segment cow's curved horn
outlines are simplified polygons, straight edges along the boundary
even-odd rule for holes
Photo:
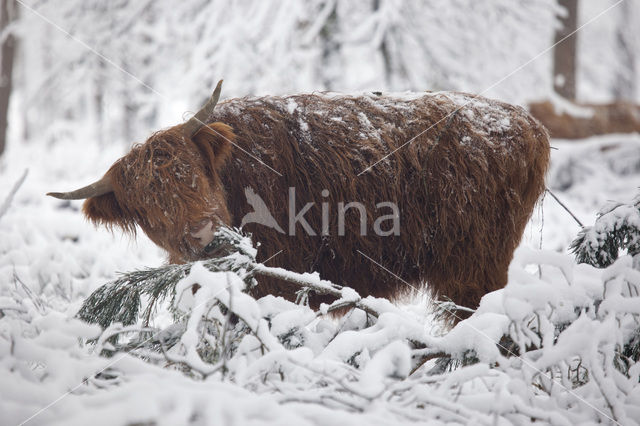
[[[59,199],[68,200],[79,200],[102,195],[113,191],[113,186],[109,177],[105,175],[103,178],[89,185],[74,191],[66,192],[50,192],[46,194]]]
[[[211,97],[205,105],[192,117],[183,125],[183,133],[187,138],[191,138],[202,126],[206,125],[206,121],[211,114],[219,99],[223,80],[220,80],[215,88]]]

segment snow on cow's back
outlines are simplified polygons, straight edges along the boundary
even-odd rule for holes
[[[537,151],[539,155],[548,156],[549,144],[549,137],[548,132],[541,123],[532,116],[522,107],[476,95],[459,92],[437,92],[432,94],[452,103],[452,113],[456,114],[457,121],[471,131],[466,134],[460,136],[459,141],[461,145],[474,148],[500,150],[511,152],[515,149],[527,151],[532,150]]]
[[[471,131],[460,135],[459,144],[477,149],[500,149],[509,151],[516,145],[527,142],[519,136],[523,130],[538,125],[524,109],[509,104],[475,95],[458,92],[407,92],[391,93],[371,92],[351,93],[315,92],[310,94],[234,98],[220,103],[214,112],[213,118],[225,122],[225,118],[234,117],[234,121],[242,116],[243,127],[234,130],[244,132],[252,127],[254,133],[263,128],[262,136],[268,137],[275,128],[266,121],[281,121],[297,142],[314,151],[321,149],[328,144],[352,146],[364,150],[378,150],[385,155],[399,146],[419,137],[436,140],[440,129],[454,123]],[[393,134],[395,143],[389,145],[388,134]]]
[[[443,93],[437,93],[436,96],[443,96],[452,101],[454,105],[454,111],[457,111],[463,119],[474,123],[480,131],[487,135],[494,133],[505,133],[511,129],[511,117],[514,111],[510,108],[507,108],[507,104],[479,96],[456,92],[447,92]]]
[[[412,115],[424,115],[426,106],[432,106],[436,103],[444,106],[443,102],[448,104],[449,113],[459,112],[468,120],[481,124],[486,132],[504,132],[510,128],[513,109],[509,104],[476,95],[459,92],[366,92],[354,93],[314,92],[315,93],[284,96],[251,96],[229,99],[218,105],[215,114],[242,114],[252,108],[260,107],[304,118],[308,116],[323,116],[329,121],[341,122],[343,116],[352,113],[366,105],[369,111],[373,110],[384,115],[395,112]],[[521,107],[520,113],[527,114]]]
[[[285,125],[288,133],[294,135],[296,141],[314,150],[321,149],[323,144],[331,144],[360,146],[363,141],[378,147],[385,145],[382,136],[386,128],[397,128],[399,138],[412,137],[406,121],[414,121],[424,114],[424,104],[416,101],[424,97],[424,93],[389,94],[379,95],[370,92],[366,93],[340,94],[331,92],[317,92],[317,93],[282,96],[249,97],[230,99],[219,104],[213,114],[213,119],[236,121],[242,116],[242,126],[238,125],[235,131],[242,133],[255,133],[257,121],[262,121],[261,127],[265,130],[265,136],[274,132],[273,122],[279,121]]]

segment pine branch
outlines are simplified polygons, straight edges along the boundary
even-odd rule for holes
[[[192,267],[196,262],[178,265],[168,265],[157,268],[150,268],[122,274],[120,278],[99,288],[90,295],[81,308],[77,315],[81,319],[87,322],[98,324],[104,328],[115,322],[119,322],[125,325],[130,325],[136,322],[140,313],[141,299],[144,295],[149,298],[150,302],[147,306],[144,315],[148,319],[158,304],[170,297],[174,301],[176,284],[188,275]],[[249,287],[255,284],[251,276],[246,271],[255,263],[255,252],[248,242],[248,238],[237,231],[227,228],[221,228],[214,237],[214,241],[208,245],[210,249],[225,256],[201,262],[206,268],[212,271],[230,271],[235,272],[244,279]]]
[[[576,260],[580,263],[585,263],[602,268],[609,266],[617,259],[620,250],[626,250],[632,256],[640,253],[640,196],[631,204],[619,204],[599,214],[594,226],[583,228],[570,246],[570,250],[576,255]]]
[[[146,325],[158,303],[170,297],[174,302],[176,284],[190,273],[192,267],[196,262],[179,265],[169,265],[158,268],[150,268],[123,274],[120,278],[99,288],[86,300],[78,314],[79,319],[106,327],[115,322],[127,325],[135,323],[139,317],[142,297],[148,297],[149,301],[143,314]],[[361,298],[355,291],[321,279],[316,274],[301,274],[278,268],[269,267],[255,262],[255,251],[250,244],[250,239],[236,230],[222,227],[216,234],[212,243],[208,246],[208,250],[225,256],[198,262],[210,271],[229,271],[237,273],[245,282],[248,288],[254,287],[256,275],[280,279],[299,286],[301,290],[314,292],[318,294],[335,296],[336,300],[332,304],[323,306],[323,314],[348,306],[353,306],[362,310],[375,317],[379,317],[379,312],[371,302]]]

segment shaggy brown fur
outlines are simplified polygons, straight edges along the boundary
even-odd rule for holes
[[[262,198],[279,225],[287,232],[289,187],[296,188],[296,213],[308,202],[316,202],[304,217],[318,235],[310,236],[299,224],[293,237],[257,223],[244,226],[258,244],[258,260],[265,260],[283,250],[271,263],[297,272],[318,271],[321,277],[356,289],[361,294],[395,299],[411,289],[405,284],[428,289],[436,296],[447,296],[460,305],[475,307],[483,295],[506,284],[508,267],[536,201],[544,189],[544,176],[550,159],[547,131],[521,108],[459,93],[437,93],[403,97],[367,95],[339,96],[326,94],[234,99],[218,104],[211,120],[214,131],[202,129],[191,142],[183,140],[178,126],[154,134],[144,145],[137,146],[108,170],[117,190],[113,193],[86,200],[84,212],[92,221],[133,231],[137,223],[154,242],[168,251],[171,263],[207,257],[191,235],[207,219],[236,226],[253,208],[246,203],[245,188],[249,187]],[[396,202],[400,213],[400,235],[378,236],[372,230],[377,217],[392,213],[390,208],[375,209],[378,202]],[[360,214],[354,209],[346,211],[345,236],[338,236],[338,202],[358,201],[367,208],[367,236],[360,236]],[[296,290],[278,281],[261,281],[254,295],[275,294],[292,300]],[[329,234],[322,236],[322,203],[329,203]],[[387,217],[381,228],[388,231],[393,222]],[[388,155],[384,160],[359,176],[364,169]],[[367,259],[364,254],[379,263],[391,273]],[[227,162],[233,140],[237,145]],[[281,177],[260,162],[281,173]]]
[[[566,112],[558,113],[550,101],[529,104],[530,113],[547,127],[550,133],[554,138],[573,139],[585,138],[590,136],[613,133],[627,133],[640,132],[640,106],[625,102],[618,102],[610,104],[575,104],[585,112],[584,116],[577,116],[571,115]]]

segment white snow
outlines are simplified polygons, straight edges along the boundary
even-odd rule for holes
[[[640,273],[626,254],[604,271],[576,263],[566,249],[581,228],[549,195],[533,215],[509,269],[509,285],[484,297],[475,314],[448,332],[436,321],[423,294],[397,304],[340,288],[341,302],[353,301],[380,315],[377,319],[359,309],[336,319],[272,295],[256,300],[243,293],[242,273],[212,272],[198,263],[179,284],[175,306],[162,305],[150,320],[159,341],[176,341],[167,352],[138,349],[104,355],[115,347],[110,337],[119,333],[129,340],[139,335],[142,326],[113,324],[105,332],[74,317],[88,295],[121,272],[162,265],[165,255],[140,232],[135,239],[93,227],[82,218],[80,201],[64,202],[43,196],[46,192],[76,188],[96,180],[133,142],[142,142],[153,131],[174,124],[206,98],[218,78],[224,77],[223,98],[314,92],[326,97],[361,95],[380,108],[410,112],[410,101],[423,96],[447,96],[460,107],[460,116],[487,132],[505,132],[513,123],[489,102],[448,90],[478,93],[520,104],[552,96],[551,54],[535,57],[552,43],[557,1],[514,2],[510,0],[437,2],[379,1],[376,8],[362,2],[192,1],[117,2],[83,1],[25,3],[114,63],[108,64],[19,4],[22,22],[14,27],[21,49],[11,102],[8,151],[0,158],[0,424],[53,425],[254,425],[525,424],[640,424],[640,364],[634,363],[623,375],[616,367],[619,346],[638,330]],[[640,186],[640,135],[608,135],[580,141],[555,141],[547,184],[587,226],[616,205],[633,200]],[[617,44],[622,17],[633,27],[639,8],[623,1],[626,13],[608,13],[580,31],[579,99],[608,101],[624,75]],[[447,370],[438,368],[433,358],[412,373],[421,357],[445,352],[480,362]],[[296,116],[304,143],[309,126],[301,105],[289,96],[278,109]],[[334,286],[314,273],[299,275],[281,269],[277,272],[331,291]],[[582,24],[614,2],[580,2]],[[592,112],[551,97],[555,110],[588,119]],[[362,113],[359,138],[375,140],[376,130]],[[321,36],[332,15],[336,17],[335,40]],[[514,342],[501,352],[495,344],[506,331]],[[342,124],[339,113],[320,111],[329,123]],[[636,220],[630,211],[617,210],[615,219]],[[29,173],[13,197],[8,197],[28,167]],[[222,359],[213,352],[222,346],[232,354]],[[521,357],[505,357],[504,351],[519,348]],[[341,48],[326,55],[325,47],[334,42]],[[242,251],[255,256],[255,248],[244,245]],[[217,108],[238,108],[225,100]],[[462,137],[461,144],[474,144],[472,138]],[[240,319],[230,323],[227,311]]]
[[[308,308],[271,296],[256,301],[242,292],[244,284],[235,274],[209,271],[197,263],[178,286],[177,306],[188,318],[183,328],[170,326],[164,334],[180,339],[166,357],[207,376],[206,380],[188,377],[160,360],[149,363],[122,353],[104,359],[98,349],[111,347],[104,337],[124,329],[112,326],[95,348],[85,340],[98,336],[99,329],[72,318],[87,294],[113,277],[115,272],[161,263],[160,252],[140,234],[136,243],[85,224],[75,202],[69,206],[41,195],[51,188],[49,175],[73,176],[76,171],[57,169],[59,162],[43,159],[33,169],[4,216],[0,217],[0,306],[4,315],[0,320],[0,408],[9,424],[19,424],[69,391],[73,391],[29,421],[33,424],[85,424],[89,418],[93,423],[118,424],[153,420],[164,425],[196,416],[206,425],[225,421],[265,423],[292,422],[393,423],[440,418],[458,422],[465,418],[535,419],[562,424],[607,420],[614,415],[602,396],[604,391],[622,424],[633,424],[637,416],[639,368],[630,369],[628,378],[611,370],[609,362],[617,342],[635,329],[633,317],[638,315],[638,293],[629,292],[630,285],[640,286],[640,274],[625,255],[604,272],[575,262],[564,250],[579,228],[549,196],[544,201],[543,251],[539,251],[541,211],[535,213],[523,243],[511,265],[508,287],[485,296],[476,314],[446,334],[430,321],[425,304],[395,306],[387,301],[370,297],[362,299],[348,287],[341,290],[343,300],[356,300],[381,314],[377,320],[357,310],[338,320],[319,316]],[[554,141],[553,163],[549,178],[551,188],[587,223],[592,223],[599,208],[610,198],[631,201],[640,182],[640,167],[635,167],[628,155],[640,146],[640,137],[615,135],[577,142]],[[203,338],[202,317],[224,321],[225,316],[213,303],[216,299],[229,307],[251,331],[238,341],[235,355],[223,365],[210,360],[196,349]],[[481,363],[433,376],[425,375],[433,360],[412,375],[413,357],[433,351],[468,356],[471,349]],[[22,175],[25,159],[34,159],[33,148],[14,146],[8,154],[10,164],[1,176],[3,188],[9,188]],[[505,358],[495,345],[505,331],[514,336],[519,347],[535,344],[543,347],[520,358]],[[595,379],[584,384],[579,399],[565,374],[587,368]],[[330,289],[334,287],[314,274],[298,275],[276,268],[281,273]],[[571,323],[558,338],[553,323]],[[82,175],[62,186],[78,186],[87,181]],[[170,323],[165,313],[159,312],[157,325]],[[588,306],[605,295],[597,313]],[[412,349],[410,342],[422,342],[428,349]],[[202,286],[194,295],[190,288],[195,282]],[[136,335],[136,326],[126,328],[128,335]],[[553,372],[555,385],[546,374]],[[206,338],[215,343],[214,334]]]

